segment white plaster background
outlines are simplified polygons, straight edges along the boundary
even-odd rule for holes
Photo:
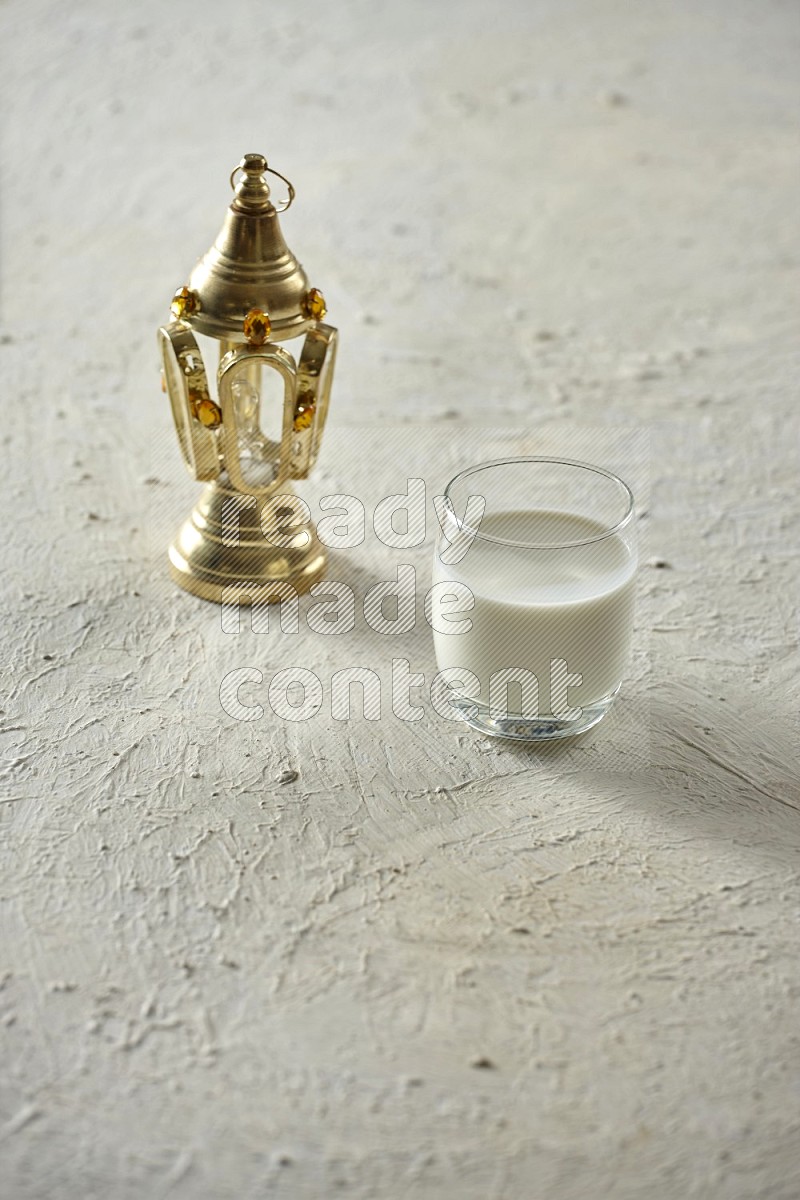
[[[798,6],[778,1],[572,2],[263,4],[6,2],[2,3],[2,366],[4,481],[0,1014],[0,1179],[7,1200],[251,1200],[267,1197],[792,1199],[800,1193],[800,1038],[797,538]],[[495,745],[426,713],[419,724],[233,722],[219,709],[218,682],[231,666],[307,664],[326,678],[340,665],[386,666],[398,652],[431,677],[433,653],[423,625],[399,647],[360,628],[346,639],[221,634],[217,610],[176,591],[165,578],[164,545],[198,492],[181,468],[157,374],[155,334],[171,295],[222,223],[230,168],[246,150],[264,151],[299,189],[283,232],[325,294],[343,339],[334,404],[318,470],[304,495],[346,490],[376,498],[420,474],[438,489],[457,465],[496,453],[575,448],[623,463],[638,446],[648,551],[671,565],[643,568],[637,657],[617,711],[578,746],[540,752]],[[373,540],[330,567],[362,592],[399,560]],[[429,546],[410,556],[424,577]]]

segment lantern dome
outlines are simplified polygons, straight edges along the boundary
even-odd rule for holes
[[[275,173],[261,154],[246,154],[231,176],[234,197],[214,244],[195,266],[188,281],[188,290],[193,299],[193,311],[185,313],[194,331],[234,343],[245,342],[243,323],[247,314],[255,310],[268,314],[272,337],[281,340],[301,335],[313,322],[315,313],[309,310],[309,284],[305,271],[285,242],[277,215],[288,207],[295,196],[293,186],[280,175],[289,188],[289,200],[280,210],[273,204],[266,175]]]

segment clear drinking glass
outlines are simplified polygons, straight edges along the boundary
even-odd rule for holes
[[[633,492],[622,480],[604,468],[566,459],[527,457],[489,462],[462,470],[447,486],[439,511],[440,528],[435,549],[429,613],[441,681],[456,712],[482,733],[523,740],[555,739],[584,732],[604,717],[618,691],[630,657],[637,551]]]

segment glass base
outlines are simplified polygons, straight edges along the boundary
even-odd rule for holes
[[[472,728],[485,735],[519,741],[534,742],[572,737],[585,732],[597,724],[609,710],[619,689],[582,708],[580,717],[570,720],[548,715],[533,718],[514,715],[492,716],[488,705],[465,697],[451,700],[451,705]]]

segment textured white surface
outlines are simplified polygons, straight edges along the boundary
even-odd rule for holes
[[[798,15],[794,3],[562,3],[289,5],[142,2],[122,9],[91,3],[2,3],[2,365],[5,480],[0,933],[0,1177],[8,1200],[254,1200],[258,1197],[726,1198],[792,1200],[800,1191],[800,1054],[797,527]],[[617,711],[577,746],[539,752],[491,744],[426,712],[421,722],[233,722],[219,709],[218,682],[234,666],[308,665],[325,678],[345,664],[387,668],[397,654],[431,678],[434,657],[424,624],[396,644],[363,628],[341,639],[221,633],[217,610],[174,590],[165,579],[164,545],[198,492],[183,474],[157,378],[155,335],[170,296],[222,222],[230,167],[244,151],[263,150],[299,189],[283,231],[327,299],[343,339],[334,406],[318,472],[302,493],[357,492],[369,503],[421,475],[436,489],[463,463],[505,452],[579,451],[632,472],[646,501],[647,556],[670,564],[643,569],[637,658]],[[399,556],[371,539],[330,566],[359,593],[395,569]],[[429,545],[408,557],[425,579]]]

